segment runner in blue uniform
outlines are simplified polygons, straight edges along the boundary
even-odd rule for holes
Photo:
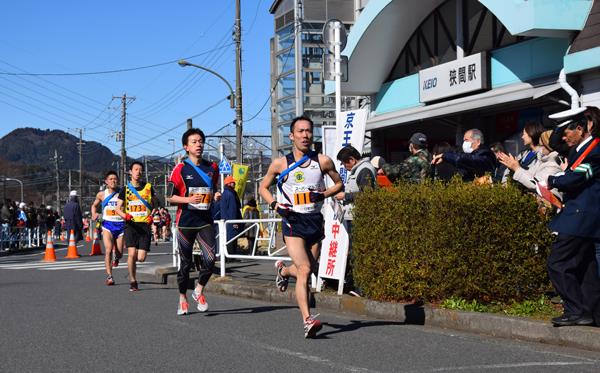
[[[105,267],[107,275],[105,282],[106,285],[114,285],[114,280],[112,274],[112,268],[118,266],[120,258],[122,257],[123,249],[124,219],[116,212],[117,207],[119,190],[119,180],[116,171],[110,171],[106,172],[105,179],[106,189],[98,193],[91,207],[92,220],[97,221],[100,215],[97,211],[98,206],[101,206],[102,232],[102,238],[105,249]]]

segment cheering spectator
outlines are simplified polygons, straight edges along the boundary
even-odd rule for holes
[[[464,133],[462,146],[463,152],[461,153],[450,151],[435,155],[431,163],[437,165],[443,162],[447,162],[455,166],[458,172],[462,177],[464,181],[473,181],[477,178],[481,178],[488,174],[493,174],[497,165],[495,157],[491,150],[484,145],[484,137],[482,132],[478,129],[474,128],[469,130]]]

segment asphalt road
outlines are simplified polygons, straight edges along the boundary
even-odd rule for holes
[[[282,372],[469,372],[490,371],[547,372],[600,372],[600,355],[594,352],[459,333],[452,331],[323,312],[320,317],[325,326],[316,340],[305,340],[298,311],[292,306],[208,294],[209,312],[176,316],[178,298],[177,289],[151,284],[140,284],[141,292],[129,293],[125,268],[116,271],[117,286],[108,287],[103,284],[104,272],[97,269],[100,257],[84,257],[76,263],[59,260],[50,270],[39,262],[41,255],[37,253],[24,256],[8,256],[0,258],[0,372],[37,371],[127,371]],[[168,244],[154,249],[148,260],[155,264],[169,261]]]

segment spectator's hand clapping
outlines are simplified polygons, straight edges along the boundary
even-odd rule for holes
[[[497,157],[500,163],[504,165],[509,169],[514,172],[519,168],[519,163],[514,156],[500,152],[497,152]]]

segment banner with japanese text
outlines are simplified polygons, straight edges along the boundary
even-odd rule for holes
[[[349,245],[349,236],[340,218],[342,217],[342,210],[337,203],[328,202],[324,204],[323,213],[325,222],[324,226],[325,232],[325,237],[322,242],[318,275],[319,278],[327,278],[339,280],[342,289],[345,275],[347,252]]]
[[[334,148],[328,151],[333,151],[332,154],[326,154],[334,161],[336,168],[340,174],[344,183],[346,180],[346,171],[341,163],[336,158],[338,152],[345,146],[350,145],[357,149],[362,155],[364,143],[366,122],[368,117],[368,110],[364,109],[355,110],[338,113],[338,119],[336,127],[336,138]]]

